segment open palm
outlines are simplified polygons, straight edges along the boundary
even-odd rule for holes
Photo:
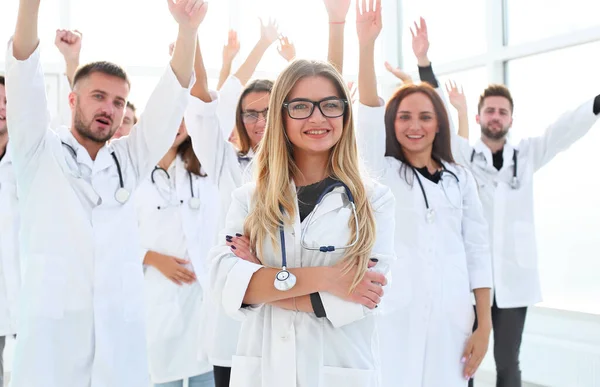
[[[414,24],[414,31],[413,28],[410,29],[412,37],[412,44],[413,52],[417,58],[423,58],[427,57],[429,48],[429,43],[427,25],[424,19],[421,17],[418,25],[416,21]]]
[[[356,5],[356,25],[359,42],[362,44],[375,41],[382,29],[381,0],[369,0],[369,10],[366,9],[366,0],[362,0],[362,10],[359,5],[359,1],[357,0]]]
[[[351,4],[351,0],[323,0],[325,6],[331,22],[341,22],[345,21],[348,12]]]

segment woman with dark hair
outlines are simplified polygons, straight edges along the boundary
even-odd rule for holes
[[[183,121],[171,148],[135,193],[145,273],[146,318],[149,367],[152,381],[156,387],[181,387],[188,378],[190,387],[214,386],[212,367],[202,346],[199,354],[200,329],[204,324],[203,306],[207,288],[207,254],[214,242],[217,230],[214,221],[219,209],[213,204],[218,200],[218,192],[215,185],[207,178],[194,151]]]
[[[364,21],[373,28],[359,30],[360,55],[359,88],[360,102],[357,113],[358,142],[364,160],[371,172],[392,190],[396,199],[396,220],[395,243],[397,261],[392,266],[393,285],[386,295],[387,313],[380,321],[383,386],[420,387],[465,387],[479,365],[487,350],[491,325],[490,306],[491,266],[488,230],[473,177],[466,169],[456,164],[451,153],[449,119],[442,100],[433,88],[425,84],[402,86],[384,107],[377,93],[374,59],[375,40],[381,29],[380,18]],[[472,332],[474,316],[471,292],[475,295],[477,316],[480,323],[478,330]]]

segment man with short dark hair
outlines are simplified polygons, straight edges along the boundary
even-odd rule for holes
[[[73,78],[73,89],[69,96],[71,128],[62,127],[56,134],[50,128],[37,29],[40,0],[20,0],[19,11],[13,40],[7,51],[8,126],[20,203],[22,230],[20,244],[24,271],[17,340],[11,380],[11,387],[45,386],[50,387],[149,387],[149,377],[145,339],[143,280],[135,207],[128,196],[146,178],[174,141],[186,107],[193,78],[193,63],[198,27],[205,15],[206,5],[202,0],[168,0],[168,7],[179,26],[177,49],[149,101],[144,114],[129,136],[107,143],[122,122],[130,89],[126,73],[116,65],[100,61],[84,68]]]
[[[498,387],[512,387],[521,386],[521,373],[519,363],[519,356],[527,309],[542,300],[538,269],[534,219],[533,175],[556,156],[586,134],[598,119],[600,111],[600,95],[584,103],[574,110],[565,113],[540,136],[525,139],[516,145],[508,143],[507,138],[513,123],[514,101],[508,88],[503,85],[491,85],[480,95],[476,120],[481,130],[481,138],[474,147],[469,146],[469,140],[453,135],[453,152],[457,161],[470,169],[478,183],[479,193],[490,228],[491,235],[494,284],[494,295],[492,307],[492,322],[494,337],[494,355],[496,366]]]
[[[6,337],[16,335],[16,325],[18,298],[20,286],[20,270],[18,250],[18,235],[19,223],[16,186],[10,151],[8,147],[8,136],[6,114],[6,103],[5,78],[0,75],[0,386],[3,386],[4,378],[3,355],[6,343]]]

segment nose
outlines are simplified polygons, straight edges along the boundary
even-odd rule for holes
[[[326,118],[322,113],[318,106],[315,105],[313,110],[312,114],[308,117],[310,122],[323,122]]]

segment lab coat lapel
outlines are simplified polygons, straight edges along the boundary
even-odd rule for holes
[[[323,197],[322,201],[317,205],[313,211],[317,211],[312,215],[311,223],[313,223],[323,216],[330,212],[338,209],[344,207],[347,201],[347,199],[344,193],[345,189],[342,187],[337,187],[331,191]]]
[[[492,154],[489,148],[483,143],[481,139],[476,142],[474,149],[476,155],[473,161],[474,162],[478,161],[477,160],[477,155],[483,155],[485,159],[485,163],[486,167],[493,167],[493,159]]]

